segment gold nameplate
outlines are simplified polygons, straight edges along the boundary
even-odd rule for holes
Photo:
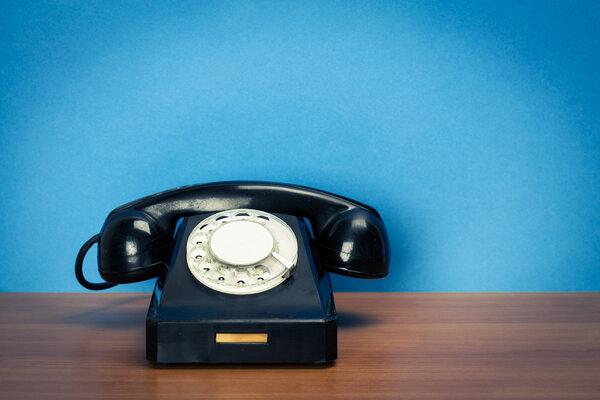
[[[216,343],[268,343],[268,333],[216,333]]]

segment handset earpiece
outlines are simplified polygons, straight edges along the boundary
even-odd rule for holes
[[[122,283],[130,283],[149,279],[160,275],[170,255],[171,247],[171,241],[160,226],[149,216],[140,211],[132,210],[124,210],[111,215],[105,222],[99,234],[94,236],[83,245],[78,254],[75,266],[76,278],[81,285],[90,290],[103,290]],[[82,272],[83,257],[94,243],[98,243],[98,263],[100,276],[107,282],[99,283],[93,283],[86,280]]]
[[[353,209],[335,216],[319,233],[316,239],[316,245],[319,261],[326,270],[338,274],[361,278],[383,278],[388,274],[389,254],[387,234],[382,220],[369,211],[362,209]]]
[[[99,271],[102,278],[111,283],[129,283],[149,279],[160,275],[170,256],[172,240],[152,218],[143,212],[132,210],[124,210],[116,213],[107,219],[102,228],[100,234],[99,252],[98,257]]]

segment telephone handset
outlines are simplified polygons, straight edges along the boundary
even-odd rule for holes
[[[100,232],[85,243],[77,256],[75,272],[78,281],[89,290],[101,290],[120,284],[159,277],[147,319],[147,358],[158,363],[183,362],[324,362],[334,360],[335,312],[328,272],[359,278],[381,278],[387,276],[389,261],[388,240],[383,221],[375,209],[344,197],[297,185],[238,181],[186,186],[142,198],[117,208],[109,214]],[[284,305],[299,312],[297,319],[292,312],[289,330],[279,331],[284,325],[276,317],[271,324],[257,329],[266,335],[283,335],[300,343],[312,338],[307,332],[296,338],[297,325],[311,320],[304,315],[311,310],[317,316],[313,323],[323,324],[327,338],[316,331],[311,343],[326,342],[324,346],[315,346],[311,355],[299,355],[281,346],[275,338],[265,341],[271,348],[270,357],[260,354],[253,355],[253,346],[243,352],[228,351],[229,347],[215,339],[215,350],[198,344],[196,329],[219,338],[218,330],[230,323],[232,332],[253,330],[254,322],[266,319]],[[82,267],[84,255],[96,241],[98,245],[98,268],[104,283],[91,283],[84,278]],[[166,349],[178,337],[180,347],[195,348],[196,353],[183,355],[180,348]],[[237,325],[228,317],[215,326],[213,314],[236,316]],[[187,319],[189,325],[177,325],[182,331],[172,332],[170,323]],[[312,293],[313,300],[300,299],[301,294]],[[176,319],[173,315],[173,309],[178,310]]]
[[[314,189],[295,185],[253,182],[225,182],[182,187],[145,197],[117,208],[109,214],[98,237],[93,237],[82,250],[99,240],[98,262],[100,275],[110,284],[91,284],[84,279],[81,268],[77,268],[77,278],[84,287],[94,290],[107,288],[114,284],[135,282],[159,276],[169,261],[175,227],[179,218],[201,213],[245,208],[289,214],[308,218],[314,234],[318,260],[327,271],[343,275],[361,278],[382,278],[388,274],[389,253],[386,232],[381,218],[375,209],[349,199]]]

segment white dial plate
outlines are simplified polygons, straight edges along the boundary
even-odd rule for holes
[[[258,223],[245,220],[234,221],[222,226],[213,233],[209,243],[210,250],[216,258],[224,263],[234,265],[248,265],[257,263],[264,259],[272,253],[274,241],[270,231]]]
[[[186,248],[186,260],[189,268],[196,279],[211,289],[230,294],[250,294],[262,292],[273,288],[286,280],[296,265],[298,246],[294,232],[284,221],[274,215],[257,210],[247,209],[235,209],[214,214],[203,220],[194,227],[188,238]]]

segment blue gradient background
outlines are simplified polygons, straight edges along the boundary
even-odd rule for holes
[[[539,291],[600,290],[600,3],[579,1],[407,2],[155,2],[0,2],[0,176],[3,188],[0,199],[0,291],[79,291],[72,265],[80,245],[98,231],[110,209],[136,198],[181,185],[223,180],[271,180],[311,186],[357,199],[379,209],[388,226],[393,252],[392,273],[385,280],[371,281],[334,277],[335,290],[402,291]],[[152,281],[111,290],[151,290]],[[93,255],[85,261],[89,276],[97,279]]]

